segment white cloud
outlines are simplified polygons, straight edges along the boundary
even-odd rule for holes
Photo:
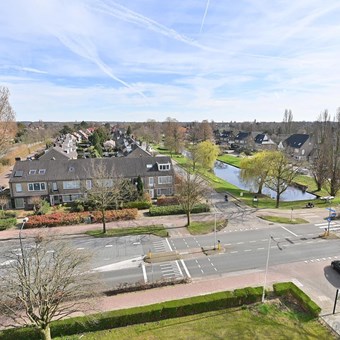
[[[179,120],[213,119],[217,120],[281,120],[285,107],[296,108],[294,119],[312,119],[323,109],[335,110],[339,91],[340,73],[338,58],[340,54],[339,26],[340,4],[337,0],[301,0],[290,3],[279,0],[242,0],[237,2],[180,0],[161,2],[157,0],[131,0],[120,3],[106,0],[41,0],[13,0],[2,6],[0,41],[0,85],[7,85],[13,94],[11,100],[20,120],[35,119],[36,114],[49,121],[54,114],[61,120],[72,120],[95,117],[101,120],[144,120],[148,118],[163,119],[176,114]]]

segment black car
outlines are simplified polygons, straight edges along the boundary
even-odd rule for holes
[[[340,273],[340,261],[338,260],[333,261],[331,263],[331,267],[335,270]]]

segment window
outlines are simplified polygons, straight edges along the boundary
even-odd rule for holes
[[[171,184],[172,182],[172,177],[170,176],[159,176],[158,179],[158,184]]]
[[[52,184],[52,189],[53,191],[57,191],[58,189],[57,184],[58,183],[54,182]]]
[[[170,164],[168,163],[166,164],[158,164],[158,167],[159,171],[166,171],[170,170]]]
[[[43,175],[44,174],[46,173],[46,169],[39,169],[38,173]]]
[[[86,180],[86,189],[91,190],[92,186],[92,181],[90,180]]]
[[[23,209],[25,206],[25,202],[23,198],[16,198],[15,201],[15,207],[18,209]]]
[[[62,201],[65,203],[72,202],[82,197],[81,196],[80,194],[73,194],[71,195],[63,195],[62,197]]]
[[[158,188],[157,191],[157,196],[160,196],[164,195],[166,196],[174,194],[172,193],[172,189],[170,188],[163,188],[165,189],[161,188],[163,189]]]
[[[153,177],[149,177],[149,186],[153,186],[154,184],[154,178]]]
[[[46,185],[45,183],[41,183],[37,182],[35,183],[28,183],[28,190],[31,191],[42,191],[46,190]]]
[[[17,183],[15,184],[16,192],[22,192],[22,184],[21,183]]]
[[[29,170],[29,175],[35,175],[36,174],[36,170],[35,169],[33,170]]]
[[[98,188],[106,188],[113,187],[113,179],[99,179],[96,181],[98,186],[100,187]]]
[[[14,177],[22,177],[23,175],[23,171],[19,170],[20,171],[15,171]]]
[[[64,181],[63,184],[63,189],[79,189],[80,187],[80,181],[78,180],[74,181]]]

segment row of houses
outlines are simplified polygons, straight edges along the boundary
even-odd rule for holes
[[[44,159],[32,160],[18,160],[15,164],[9,180],[9,184],[12,206],[17,209],[29,209],[33,207],[36,198],[46,199],[52,206],[58,204],[65,203],[69,203],[81,198],[86,194],[86,191],[91,189],[94,181],[98,175],[98,169],[103,169],[104,173],[108,175],[108,180],[114,180],[118,178],[125,178],[135,184],[139,175],[144,185],[144,191],[148,193],[152,199],[164,195],[168,196],[174,194],[174,171],[171,158],[166,156],[152,157],[135,157],[72,159],[68,158],[58,157],[57,151],[54,149],[52,158],[46,157]]]
[[[232,131],[222,130],[224,131],[215,130],[214,133],[216,143],[222,145],[227,145],[232,148],[236,149],[243,148],[247,148],[253,150],[277,150],[285,151],[288,155],[297,160],[304,161],[308,160],[312,156],[315,145],[312,136],[305,134],[293,134],[284,138],[277,145],[266,133],[251,132],[239,131],[236,135]]]

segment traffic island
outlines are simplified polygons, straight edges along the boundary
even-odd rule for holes
[[[144,257],[144,262],[149,263],[156,263],[170,261],[175,261],[180,259],[181,258],[180,254],[176,251],[171,251],[169,252],[154,253],[150,252]]]
[[[226,252],[225,251],[225,249],[219,245],[216,247],[201,247],[202,253],[207,256],[213,255]]]

